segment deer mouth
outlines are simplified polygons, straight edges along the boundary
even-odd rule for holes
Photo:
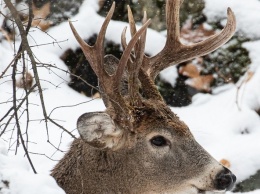
[[[211,191],[207,190],[201,189],[195,186],[193,187],[196,188],[197,192],[195,193],[200,194],[206,194],[214,192],[220,192],[220,193],[224,191],[219,191],[213,190],[215,191],[209,190]]]
[[[205,194],[206,192],[207,191],[198,189],[198,194]]]
[[[197,194],[206,194],[207,191],[199,188],[194,185],[192,186],[193,188],[193,192]]]
[[[208,191],[200,189],[197,188],[197,194],[206,194],[214,192],[218,192],[221,193],[224,191]]]

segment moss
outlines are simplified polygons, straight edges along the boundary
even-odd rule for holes
[[[257,171],[255,175],[251,176],[250,178],[243,181],[237,184],[233,192],[246,192],[253,191],[257,189],[260,189],[260,170],[258,171]]]
[[[203,67],[202,74],[215,74],[216,78],[213,84],[214,87],[223,85],[223,84],[227,83],[232,82],[236,83],[243,74],[247,71],[248,67],[251,62],[248,51],[244,48],[242,47],[242,43],[243,43],[248,40],[246,40],[238,36],[234,36],[229,43],[210,54],[205,57],[204,58],[204,62]]]
[[[123,21],[127,22],[128,21],[127,12],[127,5],[130,5],[131,7],[132,3],[131,0],[117,0],[115,1],[116,5],[115,10],[113,15],[112,20],[116,20]],[[106,0],[104,3],[104,4],[98,13],[104,17],[106,17],[107,14],[111,7],[114,0]]]
[[[176,84],[173,88],[172,85],[161,80],[159,76],[158,75],[155,82],[157,86],[160,93],[164,99],[167,104],[171,106],[178,107],[186,106],[190,104],[191,104],[191,99],[194,94],[198,92],[194,89],[190,87],[185,84],[185,79],[186,81],[187,77],[180,75],[179,76],[176,81]]]
[[[53,25],[56,25],[60,23],[61,22],[66,21],[70,18],[78,13],[79,9],[82,4],[84,0],[58,0],[60,1],[54,0],[33,0],[34,5],[38,8],[40,8],[45,4],[49,2],[51,3],[51,8],[50,6],[51,11],[50,15],[48,17],[53,23]],[[28,0],[16,0],[17,3],[24,2],[28,3]]]
[[[148,18],[152,18],[152,22],[149,27],[158,31],[166,30],[165,13],[165,0],[138,0],[138,2],[131,0],[116,0],[116,7],[115,12],[112,19],[126,22],[128,21],[127,14],[127,5],[131,6],[134,16],[136,22],[140,22],[142,20],[144,11],[146,11]],[[194,24],[202,23],[206,19],[202,13],[204,6],[204,0],[191,0],[189,1],[185,0],[181,6],[180,15],[180,20],[182,24],[189,18],[191,18]],[[105,17],[111,6],[113,1],[111,0],[107,0],[104,4],[99,13],[100,14]]]
[[[206,18],[202,12],[205,6],[205,4],[204,0],[188,0],[190,1],[184,0],[180,11],[180,20],[182,24],[188,19],[190,18],[192,22],[193,26],[194,27],[195,27],[200,24],[206,21]]]

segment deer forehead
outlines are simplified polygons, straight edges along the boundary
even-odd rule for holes
[[[146,120],[146,118],[143,122],[143,123],[135,130],[139,132],[146,131],[147,133],[160,134],[167,134],[184,136],[189,137],[191,136],[191,133],[189,129],[184,122],[181,121],[177,118],[169,119],[160,117],[152,116],[152,117]]]
[[[184,122],[180,120],[178,116],[171,111],[165,104],[161,104],[157,102],[151,102],[145,102],[145,107],[141,108],[140,107],[135,109],[135,130],[139,132],[146,131],[148,132],[153,131],[157,133],[169,131],[167,132],[176,134],[183,136],[188,136],[186,137],[192,136],[188,127]]]

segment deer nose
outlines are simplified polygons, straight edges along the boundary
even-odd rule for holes
[[[215,188],[218,190],[231,190],[233,187],[236,181],[236,177],[231,171],[224,167],[224,170],[217,174],[216,178],[215,179]]]

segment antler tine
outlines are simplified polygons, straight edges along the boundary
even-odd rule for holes
[[[146,35],[147,29],[142,35],[140,39],[135,46],[135,54],[141,54],[143,57],[144,51],[144,50],[146,39]],[[127,6],[128,10],[128,17],[130,28],[131,36],[133,37],[136,33],[137,30],[136,29],[135,21],[133,15],[133,14],[129,5]],[[144,11],[144,15],[142,23],[144,25],[147,21],[147,15],[146,11]],[[123,43],[124,45],[126,41],[124,41]],[[139,45],[143,45],[141,46],[139,48]]]
[[[126,35],[127,27],[125,27],[122,32],[121,37],[121,44],[124,52],[124,50],[125,50],[127,46]],[[134,55],[133,51],[130,55],[130,57],[131,63],[134,59]]]
[[[180,28],[179,15],[179,11],[182,1],[178,0],[167,0],[166,9],[166,16],[167,34],[167,43],[165,44],[178,44],[175,46],[179,46],[177,45],[180,44],[179,36],[180,38]]]
[[[166,44],[163,50],[155,56],[148,60],[144,60],[143,65],[144,69],[151,78],[155,80],[155,78],[159,72],[173,64],[177,64],[194,58],[198,56],[202,56],[212,52],[227,42],[231,38],[235,31],[236,26],[236,22],[235,17],[233,13],[229,7],[227,13],[228,16],[226,25],[223,30],[219,33],[211,37],[206,40],[190,46],[184,45],[180,42],[179,11],[182,0],[167,0],[166,9],[167,35],[167,39]]]
[[[74,35],[76,39],[80,45],[84,54],[89,62],[94,71],[99,78],[99,79],[103,79],[101,78],[102,76],[100,75],[106,75],[105,70],[104,72],[103,66],[104,48],[103,50],[104,39],[107,27],[113,15],[115,8],[115,3],[114,1],[107,16],[105,19],[104,23],[103,23],[97,38],[95,45],[93,46],[88,45],[79,35],[70,20],[69,23],[69,24]]]
[[[128,86],[129,88],[129,94],[131,101],[131,105],[136,105],[140,104],[139,94],[139,88],[138,77],[142,85],[142,91],[143,95],[147,98],[155,99],[160,101],[164,101],[163,100],[157,89],[152,81],[146,73],[142,68],[142,64],[148,61],[148,57],[144,54],[144,51],[146,39],[146,32],[144,32],[135,47],[135,51],[136,55],[133,59],[133,63],[130,63],[129,80]],[[130,27],[131,35],[133,36],[136,32],[136,27],[133,15],[131,10],[129,6],[128,7],[128,15]],[[121,40],[122,46],[124,50],[126,46],[127,46],[125,34],[126,34],[126,29],[124,29],[122,33]],[[145,11],[142,23],[146,23],[147,19],[147,14]],[[145,62],[142,61],[144,60]]]
[[[140,67],[139,75],[139,79],[142,84],[142,87],[143,95],[147,98],[153,99],[159,101],[163,101],[163,100],[162,96],[161,96],[152,80],[149,78],[148,74],[144,71],[142,67]],[[140,56],[140,60],[143,59],[143,63],[142,65],[146,63],[149,59],[144,53],[144,50],[146,38],[146,33],[144,33],[140,40],[140,48],[142,52],[138,52],[143,55],[142,59]],[[143,23],[145,23],[147,19],[147,15],[146,11],[144,12]]]
[[[132,38],[127,46],[126,46],[122,56],[118,64],[118,67],[114,75],[113,76],[113,92],[117,95],[113,96],[116,98],[111,100],[115,101],[113,102],[112,103],[119,101],[122,101],[122,97],[120,93],[120,86],[124,71],[129,59],[130,59],[131,52],[135,45],[139,39],[139,38],[146,30],[148,26],[151,22],[149,19],[135,34]],[[118,108],[120,109],[121,108],[128,112],[125,112],[127,117],[125,120],[130,130],[133,130],[131,120],[132,120],[131,115],[131,109],[124,103],[122,103],[123,107],[121,107],[121,104]],[[119,106],[115,103],[114,105],[117,106]],[[126,29],[125,27],[124,32]]]
[[[134,50],[134,55],[131,63],[129,63],[129,79],[128,83],[129,93],[131,104],[131,105],[136,106],[134,105],[139,106],[141,103],[141,98],[139,94],[139,83],[138,78],[142,63],[144,57],[146,57],[144,53],[146,38],[146,29],[145,31],[135,45]],[[130,28],[131,36],[133,37],[136,33],[136,27],[133,15],[130,6],[128,6],[128,16]],[[147,21],[147,16],[146,12],[144,12],[143,24],[144,26]],[[122,39],[122,45],[126,45],[125,34],[123,34]]]
[[[234,14],[230,8],[227,9],[228,20],[227,18],[227,23],[223,30],[220,33],[213,36],[207,39],[206,40],[193,45],[194,46],[190,46],[190,50],[194,52],[195,50],[199,50],[201,52],[197,54],[200,55],[205,55],[215,50],[219,47],[225,43],[231,38],[235,31],[236,26],[236,22]]]
[[[142,35],[140,39],[139,49],[137,53],[138,53],[143,56],[145,56],[144,52],[145,48],[146,39],[147,29]],[[143,23],[143,26],[147,21],[147,15],[146,11],[144,11],[144,15],[142,23]],[[140,60],[140,64],[141,66],[141,62]]]
[[[133,15],[133,14],[129,5],[127,6],[128,12],[128,19],[130,27],[131,36],[133,37],[137,30],[136,29],[135,21]]]
[[[131,75],[130,80],[132,79],[132,84],[129,80],[130,85],[129,83],[130,96],[132,96],[132,104],[140,105],[141,103],[140,97],[139,94],[139,81],[138,81],[140,71],[142,71],[142,63],[144,58],[148,58],[147,57],[144,52],[145,52],[145,48],[147,29],[142,35],[136,46],[135,50],[136,54],[135,53],[136,57],[135,64],[132,65],[132,67],[130,77]],[[142,23],[143,23],[144,25],[147,20],[147,14],[145,11]],[[145,87],[142,79],[139,79],[141,82],[143,87]],[[151,86],[147,86],[150,88],[151,88]],[[145,90],[144,88],[143,90]]]
[[[124,51],[126,47],[127,47],[126,36],[127,27],[125,27],[122,32],[121,37],[121,44],[123,48]]]
[[[119,62],[117,71],[115,76],[116,80],[115,82],[117,83],[116,86],[118,86],[117,89],[119,89],[120,83],[122,78],[123,72],[126,66],[132,50],[135,45],[139,39],[140,36],[146,31],[148,26],[151,22],[150,18],[135,34],[132,38],[129,43],[125,49],[121,58]]]
[[[69,19],[69,24],[72,31],[77,41],[80,45],[84,54],[86,57],[87,58],[89,59],[89,63],[91,64],[95,64],[94,63],[91,56],[93,56],[93,51],[92,46],[89,46],[79,35],[75,28],[70,20]]]
[[[131,36],[133,37],[136,33],[136,27],[134,19],[130,6],[128,4],[128,15],[130,28]],[[139,51],[140,50],[144,50],[146,38],[146,30],[141,36],[140,41],[137,41],[136,45],[135,46],[135,52],[141,53],[139,52],[137,52],[138,48],[138,46],[140,43],[141,42],[143,48],[139,48]],[[121,35],[121,43],[124,51],[127,46],[126,37],[126,29],[128,28],[124,28]],[[144,12],[143,25],[147,22],[147,16],[146,11]],[[140,52],[143,54],[145,52]]]
[[[130,28],[131,37],[133,37],[137,30],[136,29],[134,18],[130,7],[129,5],[127,6],[128,12],[128,17]],[[121,37],[121,42],[123,49],[124,51],[127,46],[126,37],[126,33],[127,27],[125,27],[122,32]]]
[[[111,19],[113,15],[115,8],[115,3],[114,1],[109,11],[103,24],[100,30],[100,34],[99,32],[96,42],[97,46],[102,47],[103,47],[104,37],[105,39],[106,30]]]

